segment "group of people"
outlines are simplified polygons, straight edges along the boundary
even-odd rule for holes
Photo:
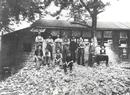
[[[88,41],[84,42],[81,36],[78,40],[77,42],[74,36],[70,39],[66,36],[65,35],[62,39],[58,34],[57,37],[54,41],[50,35],[47,39],[43,39],[43,37],[42,37],[40,32],[39,32],[35,39],[36,45],[35,56],[35,60],[37,64],[37,69],[40,69],[41,64],[49,65],[47,66],[54,65],[52,66],[58,65],[62,68],[63,68],[65,73],[67,73],[67,68],[69,68],[70,72],[72,72],[73,62],[74,64],[77,60],[77,64],[85,66],[83,65],[85,65],[85,61],[87,60],[84,58],[89,56],[89,48],[85,46],[89,45]],[[86,54],[85,48],[88,48]],[[83,55],[88,55],[86,56]],[[88,58],[87,59],[88,61]]]

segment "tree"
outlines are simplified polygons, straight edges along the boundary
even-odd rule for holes
[[[92,50],[95,54],[95,49],[97,42],[96,35],[97,19],[97,15],[102,12],[103,12],[106,5],[109,5],[109,3],[104,4],[101,0],[56,0],[54,1],[56,6],[60,6],[60,9],[55,13],[51,15],[54,16],[55,16],[59,14],[63,9],[68,8],[66,9],[70,8],[71,12],[70,10],[71,16],[73,16],[76,22],[79,21],[85,22],[83,24],[87,25],[86,17],[87,18],[91,18],[92,24],[91,29],[92,29],[91,33],[92,37],[92,41],[90,41],[94,44],[91,46],[90,45],[89,61],[90,67],[92,64],[93,54],[91,54],[91,52]],[[83,19],[83,16],[85,16],[85,19]],[[80,24],[82,24],[81,22]]]
[[[54,13],[49,15],[56,16],[61,13],[61,11],[66,9],[68,10],[69,8],[70,12],[70,16],[73,17],[77,24],[77,21],[79,25],[80,24],[88,26],[87,24],[87,20],[88,18],[91,19],[92,25],[90,26],[92,29],[91,33],[94,45],[95,48],[95,46],[97,41],[96,38],[96,33],[97,19],[97,15],[104,11],[105,6],[109,5],[108,1],[107,3],[104,3],[100,0],[55,0],[51,1],[54,2],[57,7],[60,7],[60,9]],[[51,2],[50,3],[51,5]]]
[[[80,24],[87,25],[87,21],[86,18],[90,18],[92,20],[92,24],[91,28],[92,28],[91,34],[92,32],[92,37],[93,39],[96,38],[95,33],[96,33],[97,19],[97,15],[102,12],[103,12],[106,5],[108,5],[108,3],[104,4],[101,0],[0,0],[1,9],[0,12],[1,16],[0,19],[0,26],[2,26],[1,29],[4,27],[8,26],[12,22],[19,22],[19,21],[27,19],[29,21],[35,21],[35,14],[43,15],[48,14],[52,16],[58,16],[62,11],[63,10],[70,10],[70,14],[69,15],[74,18],[76,22],[78,21],[82,22],[81,21],[85,23],[78,23]],[[52,4],[50,3],[54,3],[55,6],[59,7],[59,10],[54,13],[53,14],[45,10]],[[94,41],[94,48],[95,46],[95,39]]]
[[[18,21],[28,19],[28,21],[33,21],[37,18],[35,18],[35,14],[43,15],[44,14],[48,14],[52,16],[56,16],[60,14],[62,11],[63,10],[70,10],[70,17],[73,17],[76,22],[79,21],[85,22],[81,24],[87,25],[87,21],[86,19],[90,18],[92,21],[92,27],[91,25],[92,31],[92,38],[95,38],[97,19],[97,15],[102,12],[103,12],[106,5],[108,5],[108,3],[104,4],[101,0],[0,0],[1,9],[0,12],[1,15],[0,20],[1,29],[6,26],[10,24],[12,23],[10,22],[20,22]],[[53,4],[54,2],[55,6],[59,7],[59,10],[52,14],[51,13],[46,11],[46,8],[50,6],[52,2]]]
[[[86,18],[92,18],[92,20],[94,20],[95,15],[96,15],[103,11],[106,4],[105,4],[100,0],[0,0],[0,10],[1,8],[0,13],[1,15],[0,19],[0,23],[2,26],[6,26],[7,25],[11,23],[9,22],[15,21],[19,22],[17,21],[28,19],[28,21],[34,21],[35,19],[35,14],[43,15],[48,14],[52,15],[50,16],[55,16],[59,15],[62,11],[62,10],[69,9],[70,11],[70,16],[75,18],[76,19],[81,20],[83,14],[85,17]],[[49,7],[52,2],[56,5],[55,6],[59,7],[59,10],[52,14],[51,14],[45,10],[47,9],[45,8]],[[84,18],[83,21],[85,21],[86,22]],[[95,21],[91,21],[94,22],[96,22]],[[78,11],[78,15],[77,13]]]
[[[27,19],[29,21],[31,21],[35,20],[35,14],[41,14],[41,12],[42,14],[41,9],[44,9],[44,6],[42,6],[43,4],[42,0],[0,0],[0,27],[1,25],[0,30],[4,27],[4,28],[8,26],[10,23],[11,25],[13,21],[14,22],[18,23],[19,21]]]

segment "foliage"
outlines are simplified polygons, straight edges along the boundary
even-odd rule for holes
[[[109,3],[104,3],[100,0],[54,0],[55,5],[58,7],[60,7],[60,9],[56,12],[52,14],[49,15],[56,16],[61,13],[61,11],[66,9],[67,11],[69,8],[70,12],[70,17],[77,19],[75,20],[79,20],[83,21],[81,20],[87,20],[85,19],[92,18],[95,14],[96,16],[100,13],[103,12],[106,5],[109,5]],[[96,8],[96,11],[94,11],[94,8]]]
[[[1,7],[0,14],[1,12],[0,23],[5,26],[9,24],[12,21],[18,21],[28,19],[28,21],[34,21],[35,19],[35,14],[39,14],[40,15],[44,14],[48,14],[52,16],[56,16],[60,14],[62,11],[63,10],[68,9],[66,10],[70,10],[70,12],[69,16],[72,17],[76,18],[81,19],[84,17],[85,19],[93,16],[94,12],[93,8],[96,7],[97,9],[97,14],[102,13],[100,12],[104,11],[104,7],[107,5],[100,0],[99,0],[95,3],[94,1],[96,0],[1,0],[0,3]],[[59,10],[52,14],[49,13],[51,12],[47,12],[46,9],[47,8],[51,5],[52,1],[55,5],[55,6],[59,7]]]
[[[41,5],[44,3],[40,1],[42,0],[1,0],[0,5],[1,5],[1,9],[0,11],[1,15],[1,19],[0,20],[1,24],[5,26],[7,25],[12,21],[16,21],[25,20],[26,18],[30,21],[33,21],[35,18],[35,14],[41,14],[41,9],[43,9],[43,7]]]

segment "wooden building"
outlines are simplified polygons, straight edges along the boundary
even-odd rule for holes
[[[64,37],[64,35],[68,35],[69,39],[70,38],[74,35],[77,39],[78,38],[81,36],[85,39],[90,39],[91,37],[91,29],[89,26],[85,26],[81,25],[71,22],[64,21],[60,20],[50,20],[40,19],[32,24],[30,27],[13,32],[3,35],[1,42],[2,46],[1,47],[1,58],[0,67],[7,66],[11,66],[11,67],[15,65],[17,66],[22,65],[22,63],[26,60],[27,56],[32,50],[34,43],[36,35],[37,37],[37,32],[40,31],[42,32],[42,36],[45,38],[46,38],[50,35],[52,35],[54,39],[55,39],[58,34],[62,37]],[[127,57],[126,59],[130,59],[130,50],[129,52],[130,46],[130,23],[118,23],[102,22],[98,22],[97,29],[97,34],[96,34],[99,41],[103,39],[103,40],[107,40],[109,39],[113,40],[113,48],[115,52],[116,53],[120,55],[122,48],[123,47],[119,47],[122,43],[126,43],[127,44],[125,48],[127,49]],[[88,24],[90,25],[89,22]],[[46,29],[45,31],[43,30]]]
[[[97,30],[96,35],[98,39],[99,44],[102,44],[99,42],[108,42],[106,41],[111,40],[113,42],[112,47],[113,51],[122,59],[128,60],[130,61],[130,29],[130,23],[128,22],[125,23],[121,22],[97,22]],[[43,29],[46,29],[46,32],[44,34],[46,38],[47,36],[45,34],[52,34],[54,37],[59,34],[62,37],[64,37],[64,35],[68,35],[68,37],[76,36],[74,37],[78,38],[82,36],[85,39],[91,39],[91,28],[89,26],[91,26],[91,22],[88,22],[88,26],[86,26],[82,25],[77,23],[64,21],[60,20],[48,20],[42,19],[37,21],[32,24],[33,29],[38,29],[42,32]]]

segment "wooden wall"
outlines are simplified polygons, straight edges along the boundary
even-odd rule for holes
[[[25,29],[23,30],[22,30],[11,33],[8,34],[3,36],[2,41],[2,54],[0,67],[7,66],[11,67],[12,68],[17,67],[14,69],[17,69],[21,67],[22,67],[22,63],[26,60],[26,55],[27,55],[31,52],[24,51],[25,49],[25,44],[27,44],[32,45],[29,47],[33,47],[32,46],[34,42],[35,36],[35,34],[31,32],[30,31],[29,29]]]
[[[117,54],[119,58],[119,60],[124,61],[130,62],[130,31],[127,31],[120,30],[116,31],[113,31],[112,34],[113,45],[111,46],[114,48],[112,48],[116,55]],[[128,54],[128,58],[124,59],[120,57],[120,56],[122,52],[121,48],[119,48],[120,32],[126,32],[127,34],[127,38],[128,36],[127,43],[128,47],[127,49],[128,51],[127,50]]]
[[[130,31],[127,32],[128,36],[128,59],[130,63]]]
[[[2,47],[1,40],[1,34],[0,37],[0,65],[1,63],[1,47],[2,49],[1,45]]]

